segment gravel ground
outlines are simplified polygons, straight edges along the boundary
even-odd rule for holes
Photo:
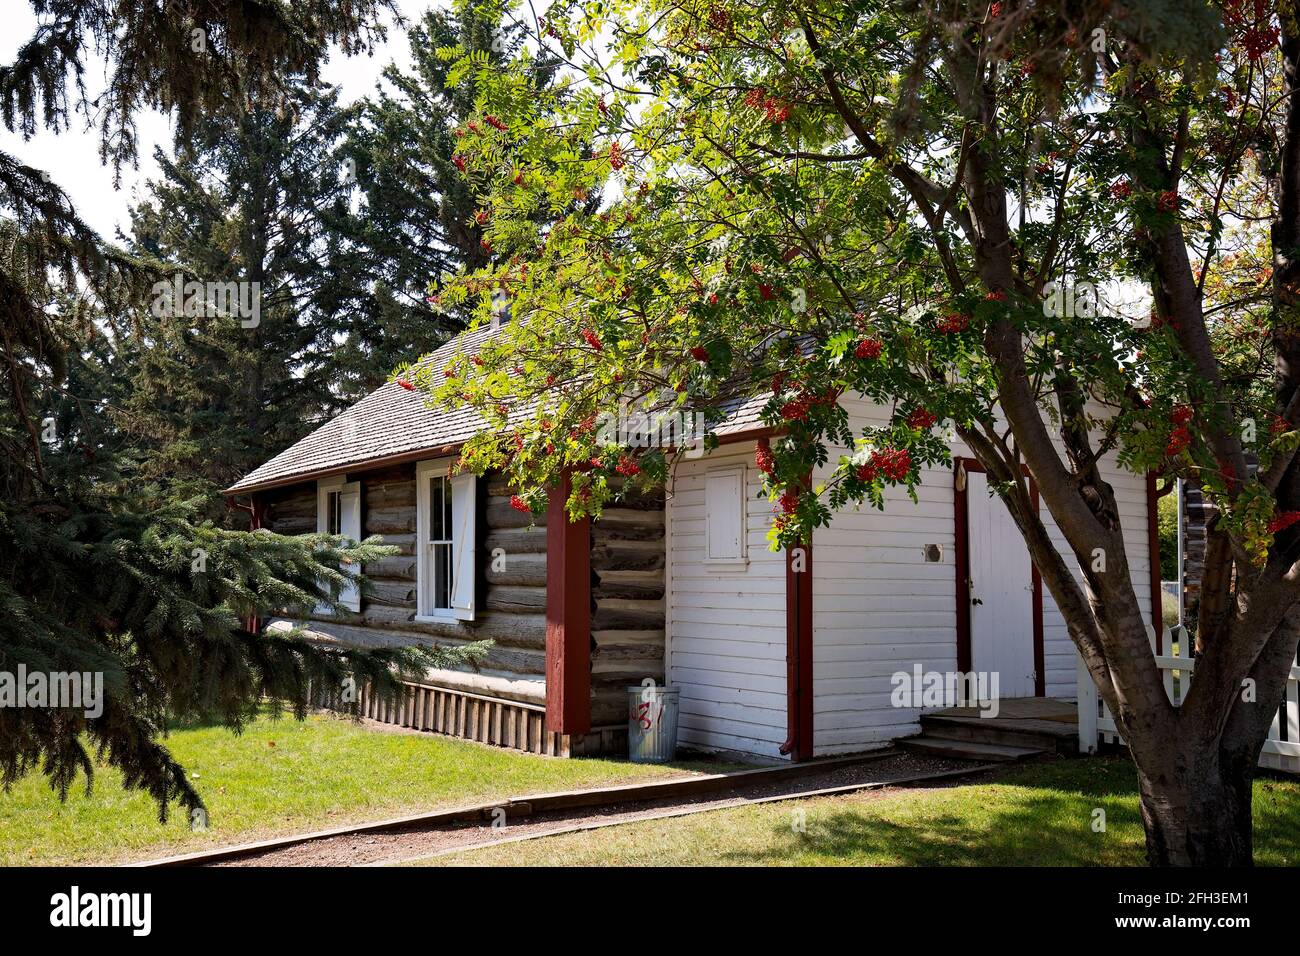
[[[213,866],[352,866],[409,860],[525,836],[540,836],[585,824],[629,822],[684,808],[726,808],[766,797],[798,794],[835,787],[900,782],[920,775],[970,768],[969,762],[901,753],[857,765],[844,766],[804,777],[738,787],[732,791],[638,803],[626,803],[517,817],[501,827],[474,823],[428,826],[395,831],[337,836],[265,852],[254,856],[218,861]],[[874,796],[890,793],[890,789],[869,791]],[[939,780],[930,786],[952,785],[949,780]]]

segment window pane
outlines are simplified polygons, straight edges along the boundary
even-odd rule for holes
[[[452,510],[453,498],[450,480],[444,478],[444,519],[445,539],[451,541],[454,536],[453,531]]]
[[[433,573],[433,607],[438,608],[448,608],[450,604],[450,549],[448,545],[436,544],[431,547],[434,562]]]
[[[339,492],[328,492],[328,514],[327,529],[329,534],[336,535],[341,533],[341,496]]]
[[[444,495],[443,480],[439,477],[430,477],[430,541],[439,541],[445,539],[445,529],[443,519],[443,499]]]

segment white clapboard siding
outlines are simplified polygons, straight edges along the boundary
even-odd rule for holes
[[[786,636],[784,555],[770,552],[765,537],[771,518],[770,504],[760,496],[760,475],[753,466],[753,443],[724,447],[700,459],[686,459],[678,464],[668,496],[667,674],[670,684],[680,689],[679,740],[683,745],[706,750],[721,750],[775,758],[786,735]],[[708,562],[706,528],[706,472],[743,466],[746,508],[745,564],[721,567]]]

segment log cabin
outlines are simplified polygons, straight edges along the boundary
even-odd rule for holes
[[[302,621],[271,620],[269,627],[301,626],[324,639],[360,644],[493,642],[487,658],[471,669],[428,672],[396,707],[361,698],[364,716],[531,752],[565,756],[618,751],[626,746],[628,687],[650,680],[680,689],[680,745],[760,761],[797,760],[870,750],[920,733],[928,706],[897,696],[899,675],[995,672],[1003,700],[1073,702],[1082,670],[1062,618],[1044,588],[1006,508],[967,449],[954,442],[949,466],[925,468],[915,504],[901,488],[888,489],[885,509],[845,509],[804,548],[774,554],[765,537],[772,515],[755,462],[756,446],[772,435],[759,416],[766,398],[733,403],[711,430],[719,439],[711,453],[675,462],[669,486],[607,507],[598,521],[569,522],[562,507],[568,489],[559,481],[544,519],[516,511],[503,477],[452,473],[459,447],[485,424],[470,410],[432,410],[421,395],[388,383],[226,489],[232,500],[250,501],[255,525],[286,534],[332,531],[358,540],[374,534],[400,552],[363,567],[373,593],[346,595],[347,618],[312,615]],[[1134,588],[1158,628],[1161,614],[1154,477],[1123,470],[1111,453],[1104,458],[1105,475],[1116,491]],[[459,350],[472,354],[492,329],[465,332],[431,357],[438,367]],[[863,398],[841,398],[856,426],[885,421],[888,413]],[[1044,515],[1060,550],[1068,554],[1064,539]]]

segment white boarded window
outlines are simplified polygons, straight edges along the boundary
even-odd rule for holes
[[[475,613],[476,574],[476,533],[477,479],[472,473],[449,475],[452,458],[418,463],[417,469],[417,538],[418,616],[426,618],[472,620]]]
[[[745,512],[746,506],[744,465],[738,465],[711,469],[705,474],[706,565],[718,570],[741,570],[747,565]]]
[[[361,486],[359,482],[345,482],[342,476],[318,480],[317,529],[319,533],[339,535],[354,542],[361,540]],[[339,602],[354,611],[360,611],[360,593],[356,584],[348,584],[340,593]]]

